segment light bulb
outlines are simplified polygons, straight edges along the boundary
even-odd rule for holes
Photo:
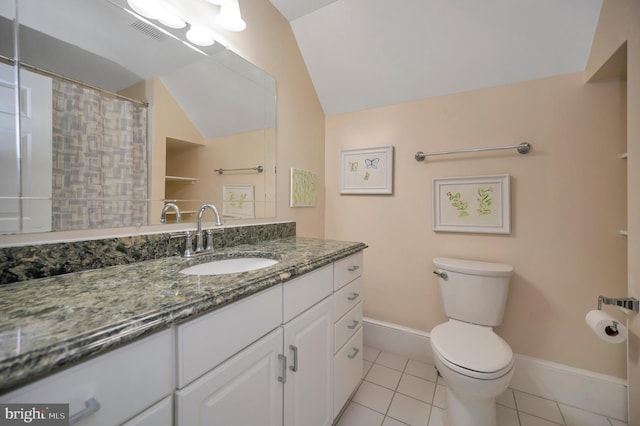
[[[168,9],[167,5],[160,1],[156,0],[127,0],[130,7],[137,13],[149,19],[155,19],[166,26],[173,28],[183,28],[186,26],[186,22],[170,10]]]
[[[171,13],[167,13],[157,18],[159,22],[168,27],[178,29],[183,28],[188,24],[184,20],[179,17]]]
[[[241,17],[239,5],[237,0],[228,0],[223,2],[220,8],[220,13],[216,18],[217,22],[221,24],[224,28],[230,31],[243,31],[246,27],[246,23]]]
[[[205,29],[198,27],[193,26],[187,31],[186,35],[187,39],[192,43],[201,46],[209,46],[215,43],[215,40],[211,34]]]
[[[161,15],[160,7],[157,0],[127,0],[128,5],[137,13],[147,18],[153,19],[157,19],[158,16]]]

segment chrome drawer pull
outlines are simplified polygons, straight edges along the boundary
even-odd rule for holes
[[[353,348],[353,353],[348,355],[348,358],[353,359],[354,359],[359,352],[360,350],[357,348]]]
[[[85,408],[79,412],[75,414],[70,416],[69,420],[69,424],[73,424],[77,423],[81,420],[93,414],[99,410],[101,406],[99,402],[95,398],[91,397],[85,401]]]
[[[290,370],[294,372],[297,372],[298,370],[298,349],[296,346],[292,345],[290,345],[289,348],[292,352],[293,350],[293,365],[289,367]]]
[[[358,298],[361,295],[358,293],[352,293],[352,295],[348,296],[347,300],[352,301]]]
[[[287,366],[286,368],[287,362],[287,358],[286,356],[282,354],[278,354],[278,360],[282,360],[283,362],[283,372],[282,376],[278,376],[278,381],[282,383],[286,383],[287,377]]]
[[[353,272],[359,269],[360,267],[357,265],[353,265],[349,267],[346,269],[350,272]]]
[[[356,320],[352,320],[354,321],[350,324],[352,325],[347,326],[347,328],[352,330],[356,328],[359,323],[360,322]]]

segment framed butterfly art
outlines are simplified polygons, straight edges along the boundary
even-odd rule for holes
[[[386,146],[377,148],[355,149],[342,150],[340,156],[340,194],[393,194],[393,146]]]

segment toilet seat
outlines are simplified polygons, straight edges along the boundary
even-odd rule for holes
[[[513,365],[513,353],[510,347],[504,340],[494,333],[492,328],[463,322],[451,319],[446,323],[441,324],[433,328],[430,338],[432,347],[443,363],[449,368],[463,375],[486,380],[500,377],[508,373]]]

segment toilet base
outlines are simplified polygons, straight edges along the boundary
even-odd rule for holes
[[[446,407],[444,415],[445,426],[496,426],[497,422],[495,398],[461,398],[453,392],[450,387],[447,387],[446,394]]]

